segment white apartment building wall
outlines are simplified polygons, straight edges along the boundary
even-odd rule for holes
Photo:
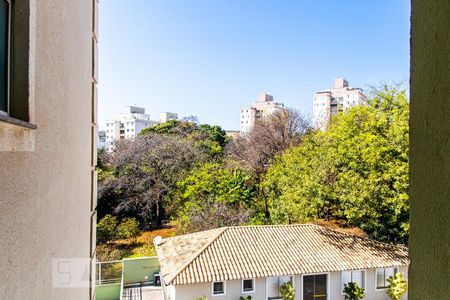
[[[166,112],[162,112],[160,115],[160,123],[164,123],[170,120],[177,120],[178,118],[178,114],[176,113]]]
[[[110,120],[106,121],[106,127],[105,131],[106,135],[106,150],[110,151],[114,145],[115,141],[122,139],[135,139],[138,134],[145,128],[152,126],[159,123],[156,121],[152,121],[149,114],[145,114],[145,108],[138,107],[132,106],[125,106],[123,113],[119,114],[117,118]]]
[[[10,85],[19,87],[9,99],[8,108],[0,118],[0,209],[2,213],[0,220],[0,253],[0,299],[94,300],[97,190],[96,151],[97,138],[98,26],[98,0],[63,1],[59,0],[22,0],[18,1],[3,1],[13,3],[9,6],[12,24],[9,29],[12,43],[10,48],[15,58],[7,63],[15,73]]]
[[[342,78],[335,79],[334,88],[327,90],[316,92],[313,99],[313,121],[314,127],[319,129],[324,130],[331,120],[331,116],[340,111],[345,111],[354,106],[366,104],[367,100],[366,96],[364,94],[362,89],[358,88],[349,87],[348,81]]]
[[[262,120],[266,118],[275,112],[279,110],[285,110],[283,103],[277,103],[273,101],[273,96],[265,93],[264,93],[259,96],[259,99],[251,104],[250,106],[241,108],[240,113],[240,130],[241,134],[247,134],[253,127],[257,121]]]

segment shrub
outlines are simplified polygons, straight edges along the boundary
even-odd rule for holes
[[[135,243],[136,242],[136,238],[140,231],[139,229],[139,225],[138,221],[134,218],[126,218],[118,225],[117,230],[117,236],[120,238],[124,239],[133,238],[133,242]]]
[[[117,220],[118,219],[114,216],[107,214],[98,222],[97,227],[97,242],[99,243],[103,243],[108,242],[116,238]]]
[[[364,296],[364,289],[359,287],[358,286],[357,284],[353,282],[349,282],[348,284],[344,284],[344,289],[345,299],[348,300],[358,300],[363,298]]]
[[[393,300],[400,300],[405,293],[406,293],[408,288],[406,280],[401,272],[397,272],[394,276],[389,277],[387,280],[390,284],[390,285],[387,291],[388,296]]]
[[[202,296],[202,297],[195,299],[198,300],[208,300],[206,296]]]
[[[241,296],[240,299],[241,300],[250,300],[253,298],[249,295],[245,298]]]
[[[295,291],[293,286],[292,283],[288,282],[281,285],[280,289],[280,293],[281,295],[283,300],[294,300],[295,298]]]

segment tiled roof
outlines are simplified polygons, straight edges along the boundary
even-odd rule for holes
[[[161,266],[162,275],[165,283],[178,285],[226,280],[324,272],[409,265],[408,254],[406,246],[383,243],[339,232],[316,225],[308,224],[300,225],[254,226],[227,227],[163,239],[156,247]]]

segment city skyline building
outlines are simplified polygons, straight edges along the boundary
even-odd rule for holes
[[[167,112],[162,112],[160,115],[160,123],[162,123],[166,122],[170,120],[176,120],[178,119],[178,115],[177,113]]]
[[[123,112],[119,114],[116,118],[112,119],[106,121],[106,127],[105,131],[106,135],[105,142],[105,147],[107,151],[111,151],[114,145],[115,141],[123,139],[134,139],[139,133],[142,129],[158,124],[158,121],[154,121],[150,119],[150,114],[145,114],[145,108],[134,106],[125,106]]]
[[[145,112],[145,108],[136,106],[125,106],[123,112],[113,119],[107,120],[105,130],[99,131],[98,136],[98,147],[107,149],[105,151],[112,151],[115,141],[123,139],[129,139],[134,140],[141,131],[146,128],[149,127],[172,120],[178,120],[178,114],[170,112],[161,112],[159,121],[151,120],[151,116]]]
[[[275,102],[272,95],[265,93],[261,93],[257,101],[254,102],[249,106],[241,108],[240,113],[240,133],[243,135],[249,133],[254,126],[256,122],[265,118],[266,118],[275,112],[281,110],[286,110],[283,103],[279,103]]]
[[[364,94],[362,89],[350,87],[348,81],[343,78],[337,78],[334,82],[334,88],[316,92],[313,98],[313,127],[324,131],[331,120],[332,115],[336,114],[340,111],[346,111],[353,106],[366,104],[367,98]]]

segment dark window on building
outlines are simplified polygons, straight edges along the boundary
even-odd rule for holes
[[[9,89],[10,67],[10,49],[11,11],[11,5],[10,1],[6,0],[0,0],[0,110],[3,114],[7,114],[9,107]]]
[[[321,274],[319,275],[309,275],[303,277],[303,300],[327,300],[327,274]]]
[[[213,295],[220,295],[225,293],[225,286],[224,282],[214,282],[213,285]]]
[[[246,279],[244,280],[243,281],[243,292],[250,292],[254,291],[254,280],[252,279]]]

